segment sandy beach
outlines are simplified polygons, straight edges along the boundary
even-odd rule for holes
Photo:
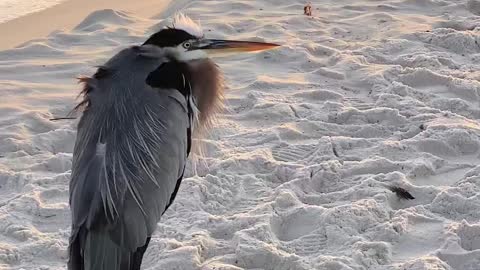
[[[126,0],[107,0],[103,1],[87,0],[82,1],[74,0],[68,0],[50,8],[11,20],[0,24],[0,35],[3,39],[0,43],[0,50],[5,49],[9,49],[31,40],[48,36],[52,32],[58,30],[70,30],[90,14],[95,11],[105,9],[113,9],[126,12],[144,18],[149,18],[155,15],[159,15],[168,5],[172,1],[168,0],[144,0],[133,3]],[[179,6],[183,5],[182,1],[176,1],[181,4]]]
[[[313,16],[302,15],[305,2],[281,0],[250,0],[115,1],[71,0],[41,11],[0,24],[0,215],[0,269],[22,269],[49,270],[66,269],[68,238],[70,231],[68,188],[76,126],[76,120],[52,121],[48,119],[65,115],[74,107],[79,89],[75,77],[87,75],[122,48],[141,43],[153,32],[170,23],[172,14],[181,10],[202,25],[207,37],[274,42],[283,45],[279,49],[253,54],[244,54],[215,59],[224,72],[228,88],[226,95],[227,107],[211,134],[203,140],[206,151],[194,167],[190,164],[175,202],[163,217],[145,255],[143,269],[261,270],[480,270],[480,0],[311,1]],[[392,186],[404,188],[416,199],[402,200],[390,190]]]

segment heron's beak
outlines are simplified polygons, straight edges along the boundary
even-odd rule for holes
[[[247,41],[221,40],[215,39],[203,39],[198,49],[206,50],[213,52],[247,52],[262,51],[272,49],[280,46],[280,45],[272,43],[257,42]]]

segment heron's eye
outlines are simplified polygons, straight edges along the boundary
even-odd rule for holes
[[[183,46],[185,49],[189,49],[191,47],[191,43],[189,42],[185,42],[184,44],[183,42]]]

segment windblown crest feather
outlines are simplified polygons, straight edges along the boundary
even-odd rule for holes
[[[176,13],[173,19],[172,28],[186,31],[188,33],[199,38],[204,36],[203,30],[202,29],[199,23],[194,22],[191,18],[187,16],[182,13]]]

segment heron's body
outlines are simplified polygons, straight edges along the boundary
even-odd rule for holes
[[[102,68],[104,74],[92,79],[86,87],[92,87],[89,97],[90,106],[83,114],[78,127],[78,139],[74,150],[76,154],[73,163],[71,187],[71,204],[73,225],[72,244],[72,254],[71,269],[134,269],[129,266],[135,262],[135,252],[146,244],[161,216],[173,199],[176,188],[181,180],[187,157],[190,141],[189,132],[191,121],[187,97],[190,90],[172,85],[168,88],[152,87],[145,83],[148,75],[164,64],[161,59],[147,58],[139,55],[137,50],[130,48],[121,52]],[[99,102],[104,94],[112,97],[110,103]],[[117,82],[119,78],[128,78],[120,86]],[[158,84],[163,75],[160,71],[156,75]],[[117,267],[113,267],[112,260],[117,262]],[[180,74],[167,74],[171,76],[183,76]],[[138,71],[132,75],[131,69]]]
[[[209,124],[215,111],[219,108],[223,90],[223,79],[217,67],[200,49],[232,48],[232,44],[243,49],[271,47],[275,44],[217,40],[208,40],[180,29],[169,28],[156,33],[141,46],[135,46],[121,51],[100,68],[93,77],[80,79],[84,84],[84,99],[79,105],[85,109],[78,125],[78,132],[74,150],[70,188],[70,203],[72,214],[72,230],[69,249],[69,270],[139,270],[143,255],[160,218],[173,201],[180,186],[191,145],[191,138],[194,128],[202,129]],[[199,27],[183,15],[178,20],[188,29],[198,32]]]

